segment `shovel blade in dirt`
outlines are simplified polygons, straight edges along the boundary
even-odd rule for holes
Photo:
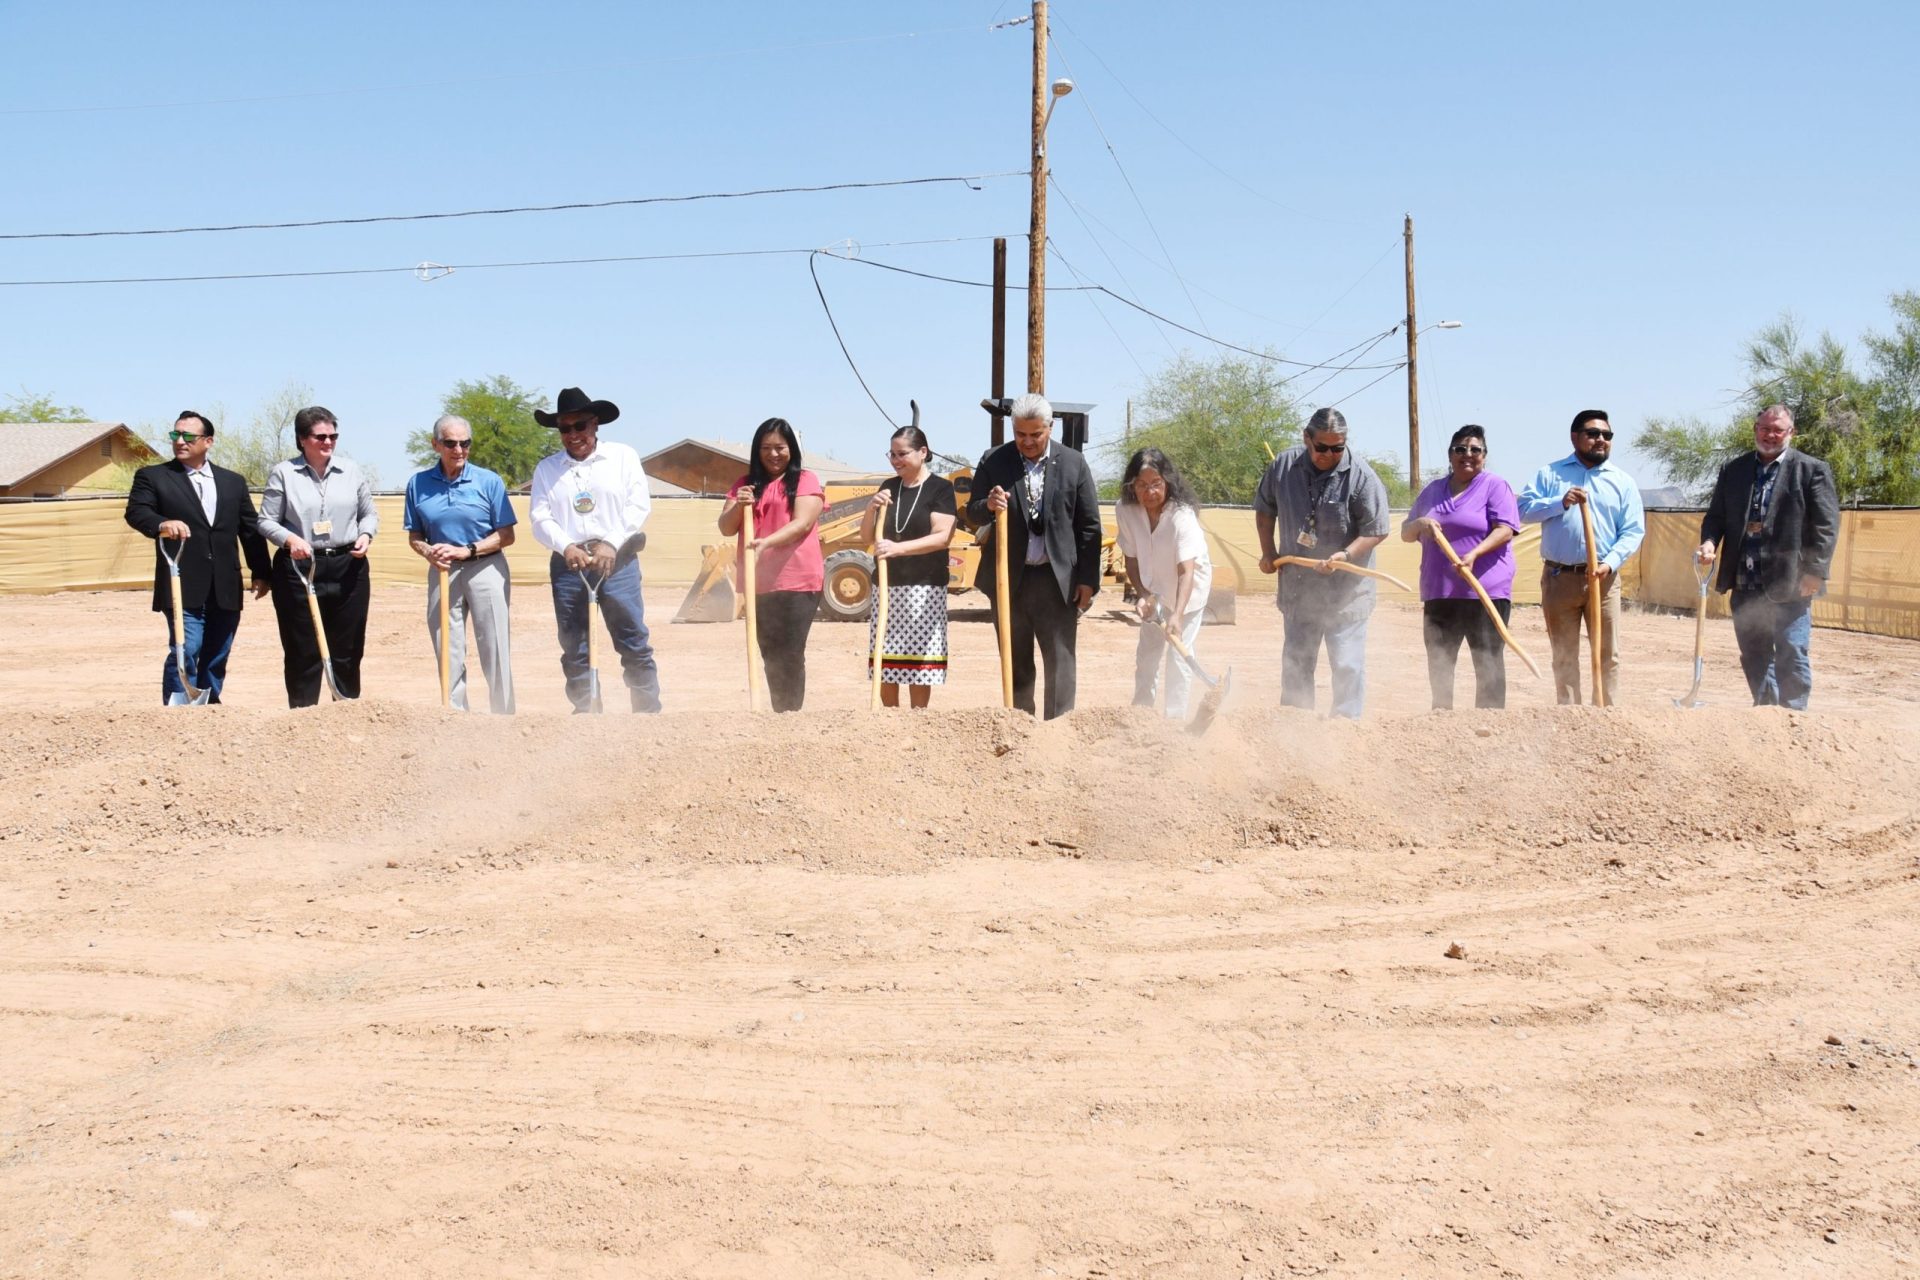
[[[170,551],[167,545],[169,539],[163,537],[156,541],[170,568],[171,615],[174,641],[172,647],[176,670],[182,689],[169,694],[166,699],[167,706],[204,706],[210,704],[211,689],[196,689],[189,678],[184,646],[184,611],[178,549]]]
[[[1212,723],[1231,688],[1232,670],[1229,666],[1218,681],[1210,685],[1201,700],[1200,706],[1186,728],[1188,732],[1196,736],[1204,734]],[[1198,667],[1193,667],[1194,672],[1198,675]]]

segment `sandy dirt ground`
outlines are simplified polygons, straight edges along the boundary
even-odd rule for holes
[[[1416,611],[1383,606],[1371,630],[1369,718],[1355,725],[1277,709],[1279,622],[1266,601],[1242,599],[1239,625],[1204,632],[1203,658],[1234,669],[1235,696],[1204,738],[1130,708],[1132,628],[1102,610],[1082,630],[1081,712],[1049,725],[999,710],[990,628],[957,623],[955,677],[928,714],[866,712],[861,627],[815,627],[808,712],[748,715],[738,627],[657,626],[668,715],[565,717],[548,595],[523,588],[514,603],[518,718],[442,713],[417,590],[377,595],[363,702],[286,712],[269,609],[244,621],[223,708],[160,708],[163,626],[135,593],[0,599],[0,1276],[568,1275],[689,1277],[1892,1276],[1920,1272],[1920,645],[1819,631],[1813,713],[1747,709],[1726,623],[1710,624],[1704,709],[1673,708],[1690,681],[1691,619],[1628,614],[1622,706],[1562,709],[1513,662],[1509,711],[1430,713]],[[1538,611],[1518,610],[1516,633],[1546,663]]]

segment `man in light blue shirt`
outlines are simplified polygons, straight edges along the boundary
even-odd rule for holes
[[[426,620],[437,656],[440,644],[440,590],[445,581],[449,604],[448,650],[449,700],[454,708],[467,711],[466,626],[469,616],[493,714],[514,714],[515,706],[509,639],[510,571],[501,552],[514,543],[517,518],[510,505],[505,483],[497,473],[469,462],[474,432],[467,419],[448,413],[434,423],[432,444],[441,461],[409,478],[403,515],[411,549],[430,564]]]
[[[1541,469],[1517,497],[1522,523],[1543,523],[1540,552],[1543,560],[1541,603],[1550,642],[1557,701],[1563,705],[1581,702],[1581,628],[1587,605],[1587,549],[1582,517],[1576,508],[1585,503],[1593,521],[1598,579],[1602,590],[1600,643],[1605,702],[1612,706],[1617,701],[1618,661],[1615,641],[1619,614],[1618,570],[1638,548],[1645,535],[1644,506],[1636,481],[1609,460],[1613,433],[1606,412],[1589,408],[1575,415],[1570,433],[1574,453]]]

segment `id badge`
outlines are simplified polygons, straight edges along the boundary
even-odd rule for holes
[[[1749,521],[1745,527],[1746,536],[1753,537],[1761,536],[1764,532],[1764,523],[1759,521]]]
[[[1317,537],[1311,529],[1302,529],[1297,536],[1297,544],[1304,548],[1314,548],[1317,544]]]
[[[312,533],[317,536],[328,536],[332,533],[333,525],[332,520],[321,520],[314,523],[312,527]]]

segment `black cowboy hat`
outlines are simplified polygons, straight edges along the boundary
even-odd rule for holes
[[[559,416],[572,413],[591,412],[602,425],[615,421],[619,415],[619,407],[608,400],[591,400],[584,391],[576,387],[562,389],[557,398],[555,411],[551,414],[536,409],[533,416],[539,425],[550,428],[557,428]]]

